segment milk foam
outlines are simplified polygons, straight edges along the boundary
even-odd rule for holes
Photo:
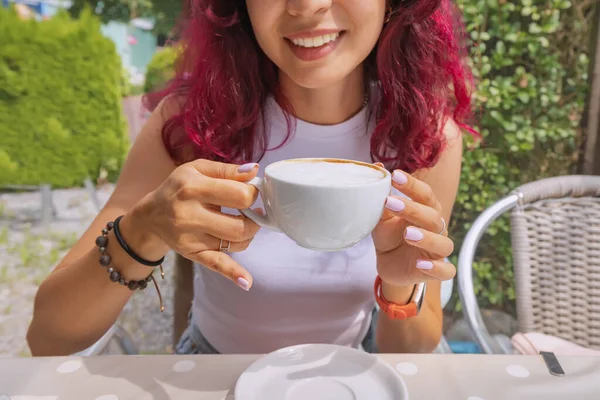
[[[293,183],[300,184],[308,184],[322,186],[338,186],[364,184],[377,181],[384,178],[384,174],[376,169],[367,166],[351,163],[343,163],[323,161],[309,162],[292,161],[288,162],[281,162],[269,169],[269,175],[274,178]]]

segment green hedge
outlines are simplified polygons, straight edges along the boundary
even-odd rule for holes
[[[85,177],[97,177],[102,168],[114,175],[120,169],[128,144],[125,119],[121,107],[121,63],[113,43],[100,34],[100,23],[88,13],[83,13],[80,19],[72,20],[65,13],[43,22],[20,20],[12,9],[0,9],[0,184],[37,184],[45,182],[60,187],[80,185]]]
[[[478,128],[485,138],[478,145],[471,142],[465,154],[459,195],[453,217],[452,233],[458,249],[467,230],[480,212],[521,184],[545,177],[576,172],[579,148],[581,140],[580,121],[587,91],[588,51],[590,21],[586,19],[589,14],[589,2],[561,0],[458,0],[464,12],[466,27],[472,39],[471,59],[478,78],[476,95]],[[503,218],[491,226],[480,246],[479,257],[475,265],[475,287],[481,305],[513,311],[515,297],[508,218]]]
[[[144,91],[147,93],[159,89],[174,76],[176,57],[177,59],[178,51],[175,47],[166,47],[155,53],[147,67],[145,78]]]

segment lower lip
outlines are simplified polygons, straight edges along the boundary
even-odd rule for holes
[[[297,46],[292,42],[288,39],[285,39],[287,43],[296,57],[303,61],[314,61],[322,58],[333,52],[338,45],[343,36],[341,32],[337,39],[319,47],[312,47],[312,48]]]

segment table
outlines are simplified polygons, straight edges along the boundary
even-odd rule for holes
[[[169,355],[139,356],[54,357],[38,358],[12,358],[0,359],[0,400],[123,400],[127,399],[154,400],[233,400],[233,388],[239,376],[259,355],[201,355],[189,356]],[[550,374],[541,356],[454,354],[450,355],[434,354],[419,355],[381,354],[380,358],[394,367],[401,374],[407,385],[411,400],[496,400],[504,399],[575,400],[600,399],[600,357],[557,357],[567,375],[559,378]]]

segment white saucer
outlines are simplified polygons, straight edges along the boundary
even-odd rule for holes
[[[408,400],[408,393],[405,383],[396,371],[373,355],[360,350],[341,346],[322,344],[307,344],[280,349],[257,360],[244,371],[238,380],[235,389],[235,400],[404,400]]]

